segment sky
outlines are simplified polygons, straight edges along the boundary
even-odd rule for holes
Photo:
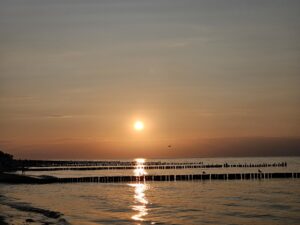
[[[300,2],[295,0],[105,0],[0,0],[0,149],[15,155],[16,158],[45,159],[107,159],[141,157],[153,158],[247,156],[265,156],[300,155]],[[138,132],[132,128],[135,120],[144,121],[145,130]]]

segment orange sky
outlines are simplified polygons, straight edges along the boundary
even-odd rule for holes
[[[98,159],[103,158],[166,157],[300,155],[300,89],[299,16],[300,4],[296,1],[287,0],[284,5],[277,1],[226,1],[222,2],[189,0],[185,3],[176,0],[159,2],[139,0],[107,1],[31,1],[26,2],[0,1],[1,34],[0,39],[0,149],[12,153],[17,157],[28,158],[67,158]],[[134,131],[133,124],[136,119],[144,120],[145,129],[139,133]],[[173,149],[167,148],[170,143]]]

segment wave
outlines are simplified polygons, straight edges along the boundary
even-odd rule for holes
[[[64,218],[62,213],[56,211],[52,211],[47,209],[39,208],[31,205],[31,204],[24,202],[18,202],[6,196],[0,195],[0,204],[4,205],[9,207],[23,212],[34,213],[44,216],[46,220],[48,219],[55,220],[53,221],[55,224],[64,225],[70,225],[70,223]],[[4,223],[5,225],[5,215],[0,215],[1,219],[0,221]],[[31,219],[26,219],[26,221],[34,222],[34,220],[30,218]],[[41,221],[45,224],[49,223],[46,221]]]

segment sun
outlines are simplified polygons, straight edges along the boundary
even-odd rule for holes
[[[144,123],[141,121],[136,121],[134,124],[134,129],[138,131],[142,131],[144,128]]]

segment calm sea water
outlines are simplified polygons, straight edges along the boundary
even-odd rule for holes
[[[300,179],[274,179],[271,180],[200,181],[156,182],[146,182],[109,184],[91,183],[54,184],[38,185],[0,185],[0,211],[9,223],[24,224],[25,219],[32,218],[35,222],[30,224],[60,224],[171,224],[300,224]],[[299,158],[253,159],[246,160],[284,161],[289,161],[295,169],[299,171]],[[52,216],[51,212],[58,212],[63,214],[59,219]],[[228,159],[208,159],[212,160],[230,160]],[[245,159],[230,159],[240,161]],[[282,168],[287,170],[292,168]]]

